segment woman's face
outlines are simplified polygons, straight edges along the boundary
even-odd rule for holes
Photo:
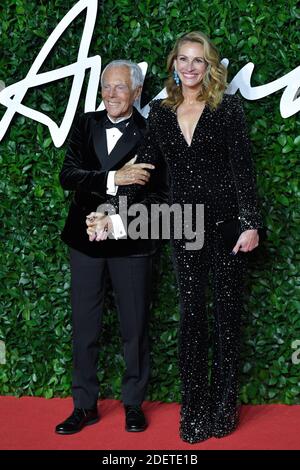
[[[201,88],[200,87],[207,67],[207,63],[204,59],[204,50],[202,45],[196,42],[184,42],[179,48],[177,57],[174,62],[175,69],[177,70],[178,74],[183,86],[188,88],[195,89]]]

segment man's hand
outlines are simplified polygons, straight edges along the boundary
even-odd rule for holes
[[[107,239],[108,235],[113,229],[112,223],[110,217],[102,213],[93,212],[88,215],[86,219],[86,223],[88,227],[87,229],[87,233],[89,236],[89,241],[102,241]]]
[[[116,171],[114,181],[117,186],[136,184],[144,185],[148,182],[150,177],[150,173],[145,169],[155,169],[154,165],[145,163],[132,164],[128,162],[120,169]]]
[[[241,234],[237,242],[232,251],[233,256],[234,255],[239,251],[246,252],[251,251],[258,246],[259,242],[259,238],[258,231],[255,229],[250,229],[252,230],[247,230],[241,233]]]

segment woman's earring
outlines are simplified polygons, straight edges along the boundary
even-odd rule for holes
[[[177,71],[175,69],[173,72],[173,78],[177,86],[181,85],[180,84],[180,79]]]

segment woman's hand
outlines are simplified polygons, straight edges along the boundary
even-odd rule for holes
[[[238,251],[247,252],[251,251],[258,246],[259,242],[259,238],[258,231],[255,229],[250,229],[252,230],[247,230],[241,233],[240,237],[239,237],[237,242],[232,251],[232,255],[236,255]]]
[[[102,241],[107,239],[108,235],[113,229],[112,223],[110,217],[102,213],[97,212],[93,212],[88,215],[86,219],[86,223],[88,227],[87,229],[87,233],[89,236],[89,241]]]

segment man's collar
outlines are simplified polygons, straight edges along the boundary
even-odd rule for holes
[[[128,115],[123,117],[115,118],[111,117],[107,114],[108,119],[113,123],[118,123],[128,119],[132,116],[133,112],[133,111]]]

